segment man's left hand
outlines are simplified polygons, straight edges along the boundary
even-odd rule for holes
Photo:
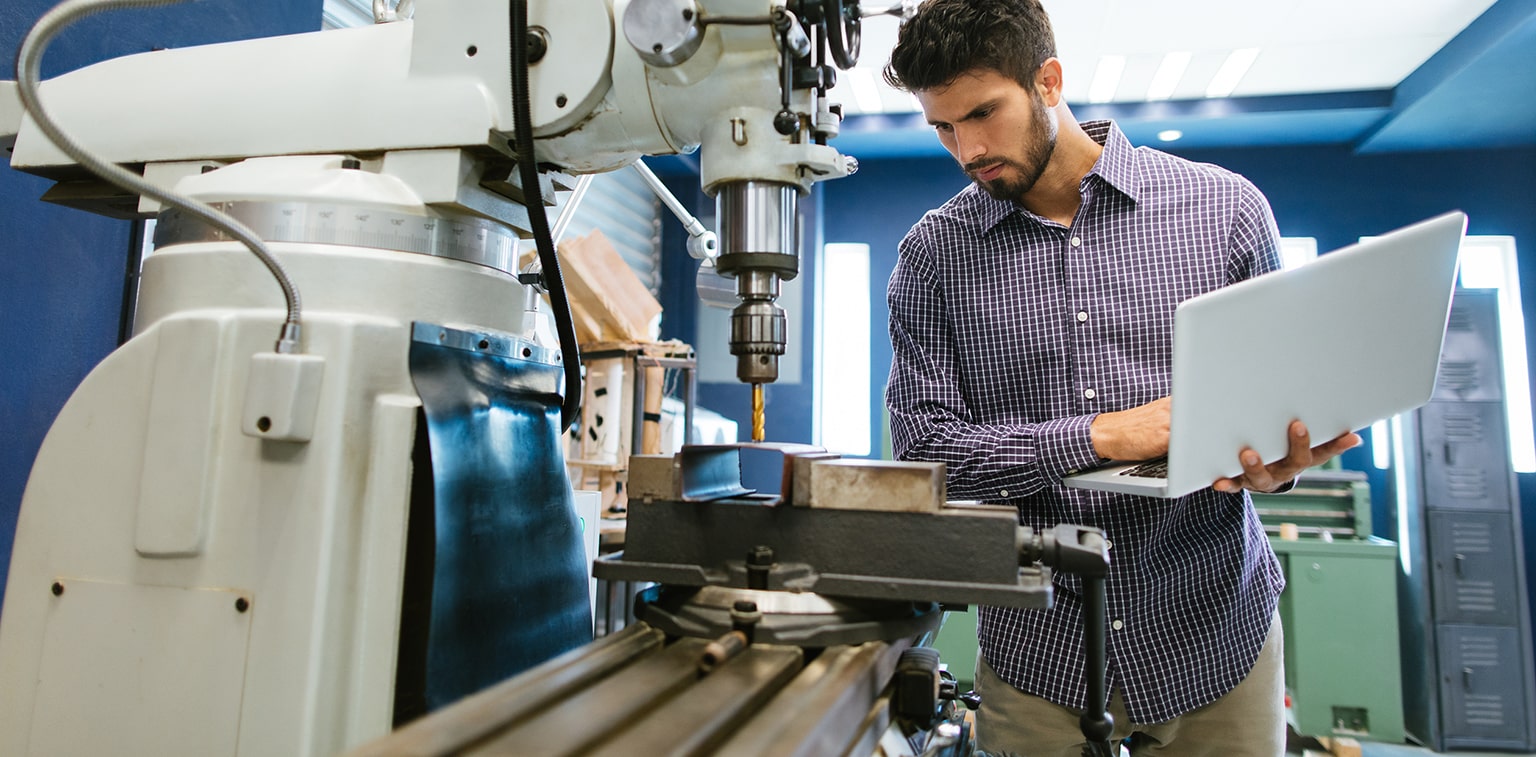
[[[1244,471],[1239,477],[1218,479],[1212,486],[1216,491],[1234,493],[1245,488],[1257,492],[1273,492],[1288,483],[1304,470],[1322,463],[1363,442],[1357,433],[1348,432],[1320,445],[1311,446],[1309,431],[1301,421],[1293,421],[1289,428],[1289,449],[1287,455],[1279,461],[1266,465],[1252,448],[1244,448],[1238,455]]]

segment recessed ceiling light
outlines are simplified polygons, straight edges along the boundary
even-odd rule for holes
[[[1222,65],[1206,90],[1206,96],[1212,98],[1226,97],[1232,94],[1255,60],[1260,51],[1258,48],[1246,48],[1233,51]]]
[[[1182,138],[1183,134],[1182,130],[1172,129],[1159,131],[1156,136],[1160,140],[1166,142],[1176,141]]]
[[[1088,98],[1090,103],[1105,103],[1113,99],[1125,66],[1125,56],[1111,55],[1105,55],[1100,58],[1090,85]]]
[[[1183,76],[1191,58],[1191,53],[1183,51],[1177,51],[1166,54],[1153,77],[1146,96],[1149,101],[1170,99]]]

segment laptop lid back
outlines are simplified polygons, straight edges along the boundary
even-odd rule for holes
[[[1179,496],[1241,472],[1237,453],[1244,447],[1254,448],[1267,463],[1283,458],[1288,449],[1286,430],[1294,418],[1307,424],[1313,445],[1426,403],[1432,394],[1456,276],[1458,253],[1467,218],[1460,212],[1451,212],[1330,253],[1297,269],[1260,276],[1185,301],[1175,310],[1168,496]]]

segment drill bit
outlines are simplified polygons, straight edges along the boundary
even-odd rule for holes
[[[765,422],[763,385],[759,383],[752,383],[752,441],[761,443],[765,438]]]

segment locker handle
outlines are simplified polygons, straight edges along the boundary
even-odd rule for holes
[[[1472,689],[1472,685],[1473,669],[1469,667],[1463,667],[1462,674],[1464,690],[1470,692]]]
[[[1444,443],[1444,458],[1446,466],[1450,466],[1454,465],[1452,452],[1453,448],[1451,443],[1448,441]]]
[[[1463,554],[1458,553],[1454,555],[1454,569],[1457,578],[1463,578],[1464,576],[1463,566],[1467,557]]]

